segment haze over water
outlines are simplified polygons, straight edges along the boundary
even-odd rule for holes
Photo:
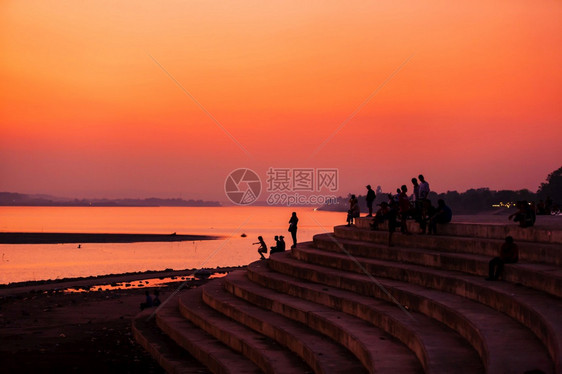
[[[271,207],[65,207],[0,207],[0,231],[7,232],[138,233],[172,234],[207,234],[225,236],[222,240],[176,242],[122,243],[82,243],[79,250],[77,244],[34,244],[0,245],[0,284],[33,280],[55,279],[151,270],[208,268],[245,265],[258,259],[257,246],[250,244],[257,241],[257,236],[262,235],[269,247],[274,244],[273,235],[284,235],[289,247],[291,234],[287,232],[288,222],[292,211],[296,211],[300,219],[298,236],[299,242],[311,240],[314,234],[331,231],[334,225],[341,224],[345,221],[345,214],[340,212],[325,212],[315,211],[311,208]],[[242,238],[240,233],[246,233],[248,237]]]

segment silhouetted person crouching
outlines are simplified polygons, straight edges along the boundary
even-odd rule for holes
[[[265,253],[267,253],[267,246],[265,242],[264,241],[262,236],[258,236],[258,242],[254,243],[252,243],[253,245],[257,244],[261,245],[258,248],[257,252],[260,254],[260,259],[264,259],[266,258],[262,255]]]

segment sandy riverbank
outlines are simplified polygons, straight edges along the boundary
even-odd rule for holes
[[[21,232],[0,232],[0,244],[46,244],[81,243],[122,243],[145,242],[169,242],[188,241],[213,240],[221,238],[220,236],[202,235],[179,235],[175,233],[169,234],[140,234],[106,233],[43,233]]]
[[[198,287],[208,281],[203,279],[183,279],[192,274],[192,270],[115,275],[58,281],[31,282],[0,288],[0,366],[3,372],[49,372],[100,373],[104,372],[133,373],[162,373],[160,366],[135,342],[131,332],[131,320],[138,312],[146,290],[153,292],[155,288],[126,288],[109,291],[97,291],[95,285],[125,283],[140,280],[173,278],[167,284],[157,286],[163,301],[181,285],[186,288]],[[92,288],[89,292],[70,293],[63,291],[72,288]],[[225,273],[238,268],[210,269],[211,274]]]

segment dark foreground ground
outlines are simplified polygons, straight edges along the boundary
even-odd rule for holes
[[[62,290],[66,283],[58,283],[36,285],[30,284],[15,289],[8,287],[0,290],[0,372],[7,373],[109,373],[164,373],[159,365],[135,342],[131,329],[131,321],[140,310],[139,306],[144,300],[144,292],[151,289],[124,289],[112,291],[92,291],[80,293],[66,293]],[[164,300],[182,284],[187,288],[198,287],[207,281],[194,279],[184,282],[174,282],[158,287],[161,300]],[[119,276],[114,276],[110,279],[104,278],[102,282],[120,282]],[[91,280],[91,284],[95,284],[96,280]]]

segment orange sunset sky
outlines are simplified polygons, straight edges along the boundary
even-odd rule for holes
[[[421,172],[437,192],[481,187],[535,190],[548,174],[562,165],[562,1],[295,1],[18,1],[0,2],[0,191],[49,194],[71,197],[175,197],[226,200],[223,189],[226,176],[235,168],[250,167],[264,178],[268,168],[319,167],[340,169],[339,194],[362,193],[367,182],[390,192]]]

